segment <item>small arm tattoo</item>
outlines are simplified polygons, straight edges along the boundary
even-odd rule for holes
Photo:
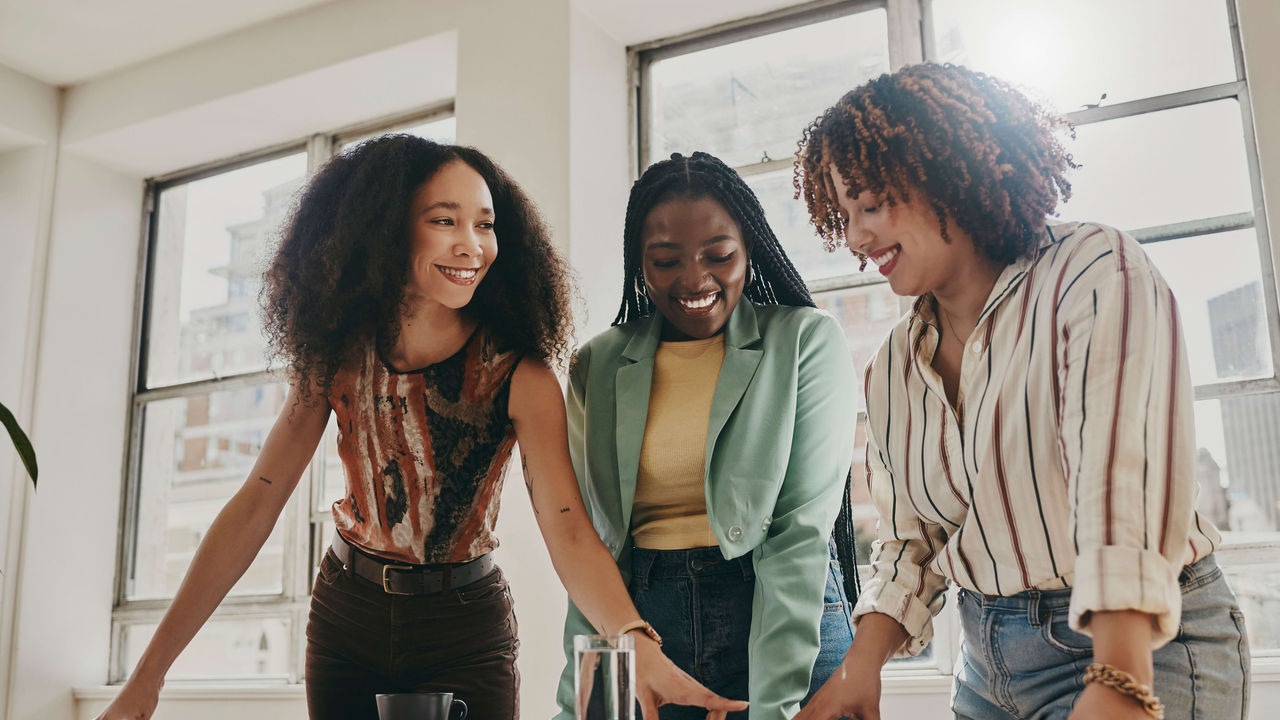
[[[268,484],[273,484],[271,480],[261,475],[258,479]]]
[[[529,495],[531,505],[536,515],[540,514],[534,500],[533,489],[532,490],[533,478],[527,460],[527,455],[521,453],[522,472],[527,491]]]

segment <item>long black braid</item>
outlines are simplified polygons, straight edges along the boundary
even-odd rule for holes
[[[749,258],[754,269],[742,295],[756,304],[816,307],[808,290],[767,221],[764,210],[755,194],[738,173],[713,155],[698,151],[687,157],[678,153],[649,167],[632,186],[624,224],[624,278],[621,304],[613,325],[651,316],[655,309],[648,297],[637,292],[642,276],[641,262],[642,246],[641,235],[646,218],[656,205],[675,198],[696,199],[707,197],[714,199],[726,210],[742,230]],[[833,534],[847,599],[851,603],[856,602],[860,588],[856,562],[850,493],[852,477],[847,476],[840,510]]]

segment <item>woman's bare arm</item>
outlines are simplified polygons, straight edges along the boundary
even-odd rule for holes
[[[322,398],[311,407],[295,401],[296,393],[291,393],[289,402],[276,421],[248,478],[217,516],[199,546],[179,590],[120,695],[98,720],[150,718],[168,669],[250,565],[265,542],[316,449],[326,427],[330,410]]]

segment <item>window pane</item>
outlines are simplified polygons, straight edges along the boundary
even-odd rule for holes
[[[1263,300],[1258,240],[1253,228],[1233,232],[1145,244],[1145,249],[1175,293],[1184,329],[1193,383],[1200,384],[1219,380],[1270,377],[1273,373]],[[1280,437],[1279,433],[1268,437],[1267,443]]]
[[[334,503],[342,499],[346,491],[344,469],[338,453],[336,418],[331,417],[323,439],[324,460],[321,470],[321,480],[320,491],[315,510],[323,515],[328,515]]]
[[[365,135],[343,138],[341,142],[341,150],[343,151],[363,141],[386,134],[395,133],[404,133],[432,140],[443,143],[452,144],[456,142],[456,116],[435,119],[425,122],[416,122],[409,125],[386,129]]]
[[[804,201],[793,197],[792,170],[788,168],[780,171],[748,176],[744,179],[759,198],[769,223],[795,266],[805,280],[810,281],[820,278],[854,274],[859,272],[860,261],[843,246],[830,253],[826,252],[822,241],[813,231]]]
[[[1274,440],[1280,436],[1280,394],[1271,393],[1196,402],[1197,476],[1200,484],[1196,508],[1223,531],[1225,547],[1217,556],[1244,612],[1253,654],[1280,652],[1280,564],[1275,563],[1275,546],[1280,544],[1280,470],[1280,449]],[[1245,548],[1265,544],[1261,552]]]
[[[865,395],[862,388],[863,371],[901,315],[897,298],[886,281],[872,285],[820,293],[814,297],[816,304],[832,313],[840,322],[846,336],[858,380],[857,409],[865,413]]]
[[[1091,124],[1077,128],[1077,140],[1067,146],[1081,166],[1071,177],[1074,197],[1059,209],[1064,218],[1103,222],[1126,230],[1252,210],[1253,204],[1239,103],[1234,98]]]
[[[1196,402],[1197,472],[1200,481],[1199,510],[1224,531],[1249,534],[1250,539],[1258,539],[1257,534],[1265,533],[1265,539],[1280,541],[1280,507],[1280,447],[1274,440],[1280,436],[1280,394],[1270,393]]]
[[[202,627],[166,674],[166,680],[260,678],[265,676],[288,680],[289,635],[292,623],[285,617],[258,618],[214,617]],[[156,630],[156,622],[126,626],[123,632],[123,668],[130,673]]]
[[[140,491],[134,555],[134,573],[126,593],[127,600],[173,597],[197,547],[218,512],[245,480],[285,399],[284,384],[269,385],[151,402],[144,409]],[[277,523],[259,555],[230,594],[280,593],[283,587],[283,521]]]
[[[802,129],[846,92],[870,78],[889,71],[886,11],[877,9],[653,62],[650,67],[649,162],[660,160],[673,152],[690,153],[698,149],[714,154],[732,166],[758,162],[764,158],[785,159],[794,155]]]
[[[295,195],[306,177],[306,154],[299,153],[166,189],[159,194],[148,326],[147,386],[152,387],[264,369],[265,349],[257,301],[264,264]]]
[[[1280,565],[1268,563],[1260,565],[1239,565],[1223,564],[1223,570],[1245,616],[1245,622],[1251,653],[1254,658],[1264,655],[1280,655]]]
[[[1236,76],[1225,0],[1046,0],[1012,3],[1007,0],[932,0],[936,60],[961,64],[1004,78],[1048,98],[1062,113],[1074,110],[1107,94],[1108,104],[1236,80]]]

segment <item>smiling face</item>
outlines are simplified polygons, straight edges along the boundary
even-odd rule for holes
[[[411,303],[436,303],[455,310],[467,304],[497,256],[498,249],[494,226],[493,200],[488,187],[481,175],[463,161],[451,161],[415,189],[410,219],[411,247],[411,266],[405,300]]]
[[[899,200],[891,206],[884,197],[864,190],[854,197],[848,197],[848,185],[834,168],[830,173],[836,192],[841,215],[845,223],[845,242],[850,250],[867,256],[887,279],[892,290],[900,296],[916,296],[931,292],[945,291],[951,283],[965,281],[963,269],[979,265],[989,265],[991,261],[980,255],[971,238],[948,218],[947,230],[951,243],[943,238],[938,218],[921,191],[912,191],[910,201]]]
[[[647,295],[666,321],[663,332],[664,340],[705,339],[722,331],[743,292],[748,266],[748,252],[739,226],[720,203],[709,197],[694,198],[674,198],[655,205],[646,216],[641,233],[642,269]]]

